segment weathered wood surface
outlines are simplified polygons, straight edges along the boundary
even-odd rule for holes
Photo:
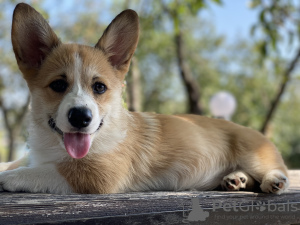
[[[154,192],[122,194],[100,195],[59,195],[43,194],[11,193],[5,192],[0,194],[0,224],[94,224],[181,224],[185,223],[196,224],[295,224],[300,223],[300,170],[298,171],[290,171],[291,184],[289,191],[279,196],[267,194],[247,192],[200,192],[196,191],[184,192]],[[202,215],[201,219],[206,221],[199,221],[198,216]],[[201,207],[205,213],[201,213],[200,208]],[[197,202],[193,206],[192,202]],[[195,208],[196,205],[201,206]],[[194,222],[191,220],[198,220]]]

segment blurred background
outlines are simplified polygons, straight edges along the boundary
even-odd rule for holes
[[[299,69],[300,47],[300,2],[296,0],[165,0],[158,1],[138,0],[117,1],[103,0],[39,0],[24,1],[36,8],[48,21],[63,42],[76,42],[93,45],[97,42],[105,28],[116,15],[126,8],[136,9],[140,17],[140,41],[127,76],[124,91],[124,104],[130,111],[146,111],[169,114],[184,113],[192,113],[208,116],[223,117],[234,122],[257,130],[263,133],[275,143],[290,168],[300,168],[300,103],[300,73]],[[14,7],[20,1],[12,0],[0,0],[0,161],[8,161],[21,157],[29,147],[24,144],[28,135],[26,128],[29,99],[28,89],[17,67],[10,40],[11,20]]]

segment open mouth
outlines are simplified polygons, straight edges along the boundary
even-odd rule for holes
[[[51,116],[48,122],[48,123],[51,129],[58,133],[60,135],[61,135],[66,149],[68,153],[72,158],[76,158],[77,159],[85,157],[89,151],[91,143],[91,135],[98,131],[101,127],[103,124],[103,118],[101,121],[99,125],[99,126],[95,132],[91,134],[79,132],[74,132],[70,133],[64,132],[56,126],[56,124],[53,118]]]

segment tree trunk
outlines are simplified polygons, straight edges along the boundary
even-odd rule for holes
[[[270,107],[266,114],[265,119],[260,130],[263,134],[265,134],[267,130],[269,124],[280,102],[281,97],[283,94],[286,88],[288,81],[290,80],[291,74],[293,71],[300,57],[300,48],[299,48],[297,53],[294,58],[291,62],[287,69],[285,71],[283,75],[282,81],[280,85],[276,95],[272,102]]]
[[[196,80],[193,79],[190,69],[188,65],[185,61],[184,52],[184,47],[181,30],[177,28],[177,32],[175,32],[175,43],[176,47],[177,61],[180,72],[181,77],[183,81],[187,92],[189,105],[189,113],[196,114],[202,114],[202,108],[199,102],[200,96],[200,89]]]
[[[132,60],[130,70],[128,74],[127,81],[127,99],[128,109],[131,111],[141,111],[141,97],[140,78],[140,71],[138,65],[138,61],[136,57],[133,57]]]
[[[161,5],[164,11],[172,18],[174,34],[174,39],[176,51],[177,62],[180,72],[180,74],[185,86],[188,98],[188,108],[189,108],[188,112],[194,114],[200,114],[200,116],[203,112],[202,107],[200,103],[200,87],[198,86],[198,82],[194,79],[193,78],[191,71],[188,64],[186,63],[185,58],[185,51],[182,34],[181,27],[180,19],[177,10],[172,10],[166,6],[162,1]],[[176,7],[180,7],[177,1],[176,2]]]
[[[8,156],[7,160],[9,161],[13,161],[15,157],[16,147],[16,140],[15,142],[16,136],[12,130],[11,130],[7,133],[9,133],[8,148]]]
[[[14,120],[12,123],[9,119],[9,113],[12,113],[12,111],[8,110],[3,103],[3,102],[0,98],[0,108],[2,111],[4,119],[5,127],[8,138],[8,146],[7,146],[9,153],[8,151],[8,156],[7,161],[11,161],[14,160],[15,153],[16,149],[16,141],[22,127],[23,121],[25,117],[28,110],[28,106],[30,102],[30,96],[28,96],[27,101],[23,107],[19,110],[14,112]]]
[[[13,161],[13,159],[15,152],[15,137],[16,139],[15,132],[14,133],[15,127],[9,123],[8,115],[8,111],[1,103],[2,107],[2,110],[4,118],[5,126],[8,139],[8,143],[7,146],[8,150],[8,154],[7,161]]]

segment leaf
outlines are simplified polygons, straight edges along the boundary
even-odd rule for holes
[[[264,39],[264,41],[261,41],[257,43],[257,49],[258,49],[260,53],[263,58],[267,55],[267,43]]]
[[[221,0],[213,0],[211,1],[220,5],[223,5],[223,1]]]
[[[259,18],[262,23],[265,22],[265,17],[266,9],[262,10],[259,16]]]
[[[261,0],[253,0],[251,1],[250,1],[248,5],[250,6],[248,7],[252,9],[256,8],[261,5]]]
[[[289,33],[288,38],[289,36],[288,40],[290,46],[292,43],[293,43],[295,34],[291,31],[287,32]]]
[[[257,28],[257,24],[256,24],[252,25],[252,26],[250,30],[250,33],[253,37],[255,34],[255,32]]]
[[[274,50],[276,50],[277,38],[277,32],[273,30],[273,31],[270,32],[271,45]]]

